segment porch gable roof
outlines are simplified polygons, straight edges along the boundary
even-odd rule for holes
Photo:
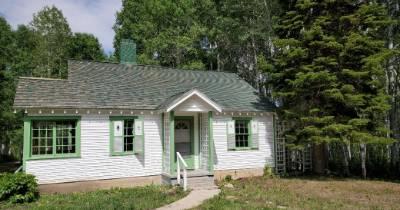
[[[160,108],[168,112],[172,110],[178,106],[186,101],[193,96],[197,96],[198,97],[203,101],[210,106],[215,110],[219,112],[223,111],[222,110],[222,107],[204,94],[200,91],[196,89],[192,89],[188,91],[171,98],[173,100],[167,100],[165,104],[163,104]]]

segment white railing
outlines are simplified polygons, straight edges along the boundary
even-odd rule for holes
[[[177,184],[182,185],[181,182],[181,166],[183,170],[183,188],[185,192],[187,189],[187,167],[188,167],[185,161],[182,157],[180,153],[178,151],[177,154]]]
[[[24,166],[20,166],[14,173],[18,173],[18,172],[22,171],[23,167]]]

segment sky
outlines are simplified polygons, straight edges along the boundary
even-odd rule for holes
[[[54,5],[62,11],[68,22],[73,33],[74,32],[85,32],[94,34],[99,40],[107,54],[109,54],[114,51],[113,46],[113,42],[114,32],[112,28],[115,22],[116,12],[121,9],[121,0],[0,0],[0,16],[3,16],[14,29],[20,24],[28,24],[32,21],[33,14],[38,12],[42,8],[47,5]]]

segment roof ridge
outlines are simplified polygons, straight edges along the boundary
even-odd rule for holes
[[[83,62],[92,63],[111,64],[119,65],[123,66],[127,66],[130,68],[137,66],[146,67],[151,67],[155,68],[168,70],[175,71],[186,71],[201,72],[205,72],[209,73],[210,72],[224,74],[232,74],[238,76],[238,74],[233,72],[220,71],[210,70],[201,70],[191,69],[177,68],[162,66],[158,65],[144,64],[136,64],[130,65],[122,64],[117,62],[107,61],[102,61],[86,60],[68,59],[70,61]]]
[[[36,77],[25,77],[23,76],[18,78],[22,79],[26,79],[37,80],[46,80],[61,81],[68,81],[67,79],[53,78]]]

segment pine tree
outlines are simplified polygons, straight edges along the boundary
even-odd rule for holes
[[[379,35],[390,22],[387,16],[385,8],[373,1],[338,1],[326,0],[322,1],[306,0],[298,0],[291,11],[286,12],[277,28],[277,32],[280,38],[275,43],[278,49],[275,67],[272,74],[276,99],[280,102],[280,114],[290,123],[287,138],[293,145],[316,144],[327,142],[339,142],[343,144],[345,173],[349,174],[347,151],[347,146],[351,143],[361,143],[362,175],[366,177],[365,158],[365,144],[372,142],[388,142],[384,121],[386,112],[390,108],[388,104],[388,97],[385,92],[384,73],[382,63],[388,54],[386,50],[382,39]]]

